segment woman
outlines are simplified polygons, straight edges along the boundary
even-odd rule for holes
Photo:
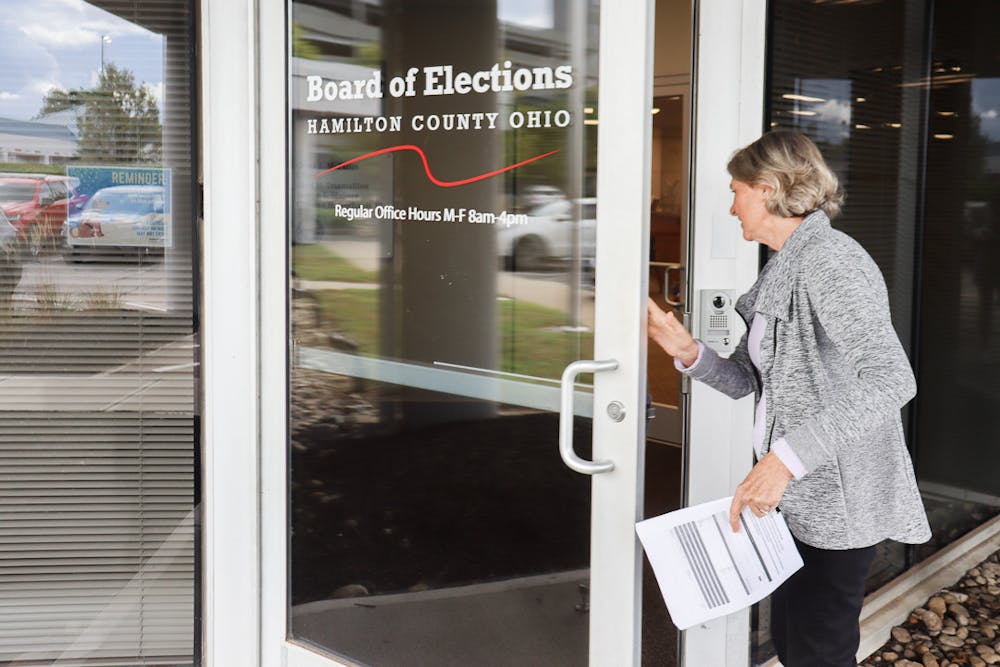
[[[738,516],[745,507],[759,517],[780,506],[805,565],[772,595],[772,636],[784,667],[843,667],[856,664],[864,583],[878,543],[886,538],[908,543],[926,542],[930,532],[903,437],[900,410],[915,394],[915,381],[891,322],[886,286],[877,265],[858,243],[829,225],[842,200],[837,180],[810,139],[799,132],[773,131],[735,153],[728,165],[734,197],[730,212],[740,220],[744,239],[763,243],[776,252],[751,288],[735,305],[749,328],[730,358],[722,358],[691,336],[674,316],[649,302],[649,336],[674,358],[678,369],[735,399],[753,392],[757,401],[752,440],[755,466],[736,490],[730,511],[732,530],[738,530]]]

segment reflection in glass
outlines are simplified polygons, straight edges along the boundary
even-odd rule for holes
[[[796,127],[816,138],[847,188],[847,204],[835,224],[859,240],[879,263],[889,288],[894,324],[914,363],[919,393],[909,408],[909,442],[934,537],[908,557],[904,546],[893,543],[882,544],[868,584],[872,590],[1000,512],[1000,487],[994,472],[1000,464],[994,441],[1000,425],[1000,318],[1000,121],[1000,73],[997,69],[1000,11],[994,2],[946,3],[890,1],[878,3],[804,3],[791,0],[773,3],[770,126]],[[767,659],[766,607],[761,607],[754,660]],[[926,34],[934,35],[930,51],[923,38]]]
[[[183,0],[154,3],[72,3],[41,0],[30,3],[5,2],[0,16],[4,37],[0,46],[0,411],[0,582],[0,664],[189,665],[195,664],[195,452],[197,436],[195,389],[198,340],[195,332],[192,139],[193,5]]]
[[[886,280],[893,322],[905,349],[911,352],[914,287],[913,268],[917,229],[919,154],[923,139],[923,105],[919,89],[903,84],[919,74],[925,61],[922,43],[909,33],[918,34],[911,26],[923,24],[924,14],[917,3],[897,1],[865,5],[807,5],[789,0],[774,7],[772,85],[769,95],[770,127],[802,130],[816,141],[848,196],[843,211],[833,224],[860,242],[876,261]],[[868,583],[870,590],[900,574],[906,567],[904,546],[887,542],[879,547]],[[847,51],[840,47],[847,35],[857,34],[863,32]],[[814,48],[805,48],[803,39],[816,40]]]
[[[526,660],[568,665],[586,662],[590,481],[563,466],[557,448],[556,383],[566,363],[591,356],[593,333],[594,188],[596,127],[583,124],[584,108],[596,99],[596,7],[580,2],[541,3],[531,10],[517,3],[392,2],[351,10],[293,2],[291,31],[292,255],[291,335],[296,345],[291,372],[291,636],[357,660],[378,664],[515,664]],[[576,442],[583,456],[590,438],[588,401],[579,401]],[[330,81],[358,81],[350,89],[326,88]],[[453,85],[457,92],[428,94],[434,85]],[[405,94],[406,74],[414,70],[413,95]],[[457,90],[477,80],[481,90]]]
[[[916,551],[923,558],[1000,512],[1000,482],[994,472],[1000,465],[996,441],[1000,426],[1000,220],[1000,123],[997,118],[1000,107],[1000,7],[988,2],[974,2],[962,7],[935,4],[935,27],[930,78],[927,150],[926,218],[922,262],[926,276],[923,282],[917,472],[928,506],[934,538]]]

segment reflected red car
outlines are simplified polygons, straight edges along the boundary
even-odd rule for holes
[[[87,201],[87,196],[77,193],[78,179],[68,177],[33,174],[1,174],[0,179],[0,207],[23,239],[55,237],[60,235],[67,217],[79,211]]]

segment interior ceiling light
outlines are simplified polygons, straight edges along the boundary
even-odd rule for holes
[[[886,123],[887,126],[896,129],[898,129],[902,127],[901,123]]]
[[[929,79],[925,78],[910,82],[899,83],[897,87],[906,88],[925,88],[929,86],[934,88],[957,84],[967,83],[976,78],[976,73],[964,73],[960,74],[946,74],[938,76],[933,76]]]
[[[866,98],[862,97],[857,97],[855,101],[858,103],[862,103],[866,102]]]
[[[790,110],[789,113],[794,115],[805,116],[813,116],[817,115],[817,112],[813,111],[799,110]]]
[[[953,134],[946,134],[942,133],[940,134],[935,134],[933,135],[935,139],[948,140],[955,138]]]
[[[804,95],[787,93],[782,95],[783,99],[811,102],[826,102],[827,100],[823,98],[813,97]]]
[[[594,108],[592,107],[584,107],[584,113],[587,114],[593,114],[594,112]]]
[[[937,110],[936,115],[943,117],[955,117],[958,115],[957,112],[953,111],[938,111]]]
[[[855,127],[856,129],[860,129],[864,130],[871,129],[869,125],[861,124],[856,124]]]
[[[596,119],[585,119],[584,122],[585,125],[598,125],[598,120]]]
[[[654,115],[659,113],[660,111],[661,110],[657,107],[653,107],[651,111]]]

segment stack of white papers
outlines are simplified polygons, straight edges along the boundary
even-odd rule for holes
[[[672,512],[636,523],[636,530],[651,564],[673,622],[681,630],[744,608],[763,599],[803,565],[783,517],[779,512],[772,512],[759,519],[746,508],[741,514],[739,531],[734,533],[729,522],[731,497]]]

